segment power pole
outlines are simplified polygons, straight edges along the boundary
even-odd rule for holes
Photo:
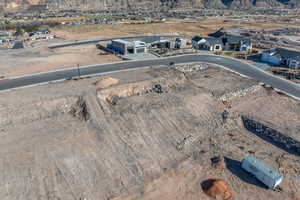
[[[80,79],[81,74],[80,73],[80,71],[79,64],[77,64],[78,75]]]

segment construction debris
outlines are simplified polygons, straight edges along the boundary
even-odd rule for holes
[[[79,118],[81,120],[87,121],[89,119],[90,115],[88,111],[86,103],[83,97],[80,96],[75,104],[75,105],[72,106],[69,112],[72,116]]]
[[[211,163],[212,167],[216,168],[217,169],[224,170],[226,167],[225,160],[223,156],[215,156],[217,157],[212,157],[211,159]]]
[[[259,122],[253,120],[246,116],[242,116],[242,118],[245,128],[249,131],[255,134],[265,140],[270,142],[276,146],[288,152],[293,154],[300,155],[300,142],[277,131]]]

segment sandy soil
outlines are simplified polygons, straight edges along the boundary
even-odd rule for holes
[[[0,75],[5,75],[3,76],[10,77],[28,74],[42,72],[60,69],[72,67],[76,67],[78,65],[85,65],[94,64],[107,63],[120,60],[119,58],[111,54],[107,54],[107,53],[100,50],[96,49],[95,44],[85,45],[81,46],[69,47],[59,49],[51,50],[47,48],[48,43],[44,42],[34,44],[33,48],[28,48],[17,50],[6,50],[0,52],[0,58],[2,61],[0,67]]]
[[[274,128],[299,141],[297,123],[300,117],[299,102],[260,87],[256,92],[233,98],[225,104],[220,97],[258,85],[257,82],[207,64],[194,65],[190,72],[183,66],[178,66],[177,69],[152,67],[148,69],[111,74],[110,77],[97,77],[76,81],[68,81],[7,92],[1,94],[0,103],[0,177],[0,199],[102,199],[125,200],[150,199],[156,200],[177,199],[210,199],[202,191],[200,184],[208,178],[221,178],[230,184],[236,194],[236,199],[262,200],[266,199],[283,200],[294,200],[299,194],[299,179],[300,167],[299,156],[290,154],[245,130],[240,116],[246,114],[259,121],[267,122]],[[240,161],[252,152],[259,158],[276,169],[281,169],[285,179],[277,191],[269,190],[240,168]],[[212,167],[211,158],[218,155],[225,156],[226,166],[220,169]],[[223,118],[224,110],[228,111],[228,118]],[[109,96],[114,96],[114,101],[108,101]],[[156,90],[159,83],[161,90]]]
[[[56,33],[59,36],[70,39],[83,39],[104,36],[106,37],[111,36],[119,36],[131,34],[181,34],[189,36],[201,35],[204,36],[217,30],[223,27],[241,26],[252,29],[273,29],[290,27],[294,27],[289,22],[284,22],[277,18],[273,19],[276,23],[271,20],[259,19],[251,19],[247,22],[233,21],[223,21],[227,18],[219,17],[210,17],[202,20],[194,21],[174,20],[170,20],[166,22],[159,23],[145,24],[131,24],[121,23],[113,25],[87,25],[67,26],[54,28],[52,31]]]

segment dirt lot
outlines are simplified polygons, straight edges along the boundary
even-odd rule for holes
[[[113,25],[86,25],[66,26],[54,28],[52,31],[56,33],[59,36],[69,39],[83,39],[96,37],[103,36],[107,37],[110,36],[119,36],[131,34],[181,34],[189,36],[201,35],[204,36],[217,30],[223,27],[225,28],[229,27],[240,26],[245,27],[251,29],[262,29],[266,30],[271,29],[285,28],[289,27],[290,28],[294,27],[299,28],[299,24],[288,22],[283,21],[279,18],[274,17],[269,19],[262,18],[252,19],[250,17],[249,21],[243,22],[238,20],[234,21],[229,21],[222,17],[209,17],[197,20],[180,20],[174,19],[164,22],[160,23],[140,24],[135,24],[121,23]]]
[[[241,115],[248,115],[261,122],[267,122],[275,129],[299,141],[300,102],[258,86],[257,82],[207,64],[199,64],[192,66],[179,66],[175,69],[153,67],[148,69],[111,74],[110,77],[105,76],[77,81],[70,81],[1,93],[0,108],[0,193],[1,199],[105,199],[116,200],[125,199],[129,200],[146,199],[160,200],[175,199],[210,199],[202,190],[200,184],[208,178],[221,178],[228,182],[236,194],[236,199],[251,199],[295,200],[299,198],[300,170],[299,155],[290,154],[258,137],[245,129],[241,120]],[[262,160],[283,173],[284,180],[279,191],[267,190],[263,185],[240,168],[240,161],[246,156],[253,153]],[[226,157],[224,168],[214,168],[211,164],[211,158],[218,155]],[[248,88],[257,88],[247,93],[238,91],[249,91]],[[226,118],[223,111],[227,111]]]
[[[104,52],[100,50],[96,49],[95,44],[85,45],[81,46],[69,47],[59,49],[51,50],[47,48],[50,42],[35,42],[34,44],[30,44],[32,48],[19,49],[15,50],[6,50],[0,51],[0,57],[1,61],[0,68],[0,75],[3,76],[9,77],[41,72],[60,69],[77,66],[77,64],[82,65],[96,64],[113,62],[114,61],[119,61],[120,59],[114,55]]]

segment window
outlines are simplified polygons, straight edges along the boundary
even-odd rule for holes
[[[215,48],[215,50],[220,50],[221,49],[220,45],[216,45]]]

